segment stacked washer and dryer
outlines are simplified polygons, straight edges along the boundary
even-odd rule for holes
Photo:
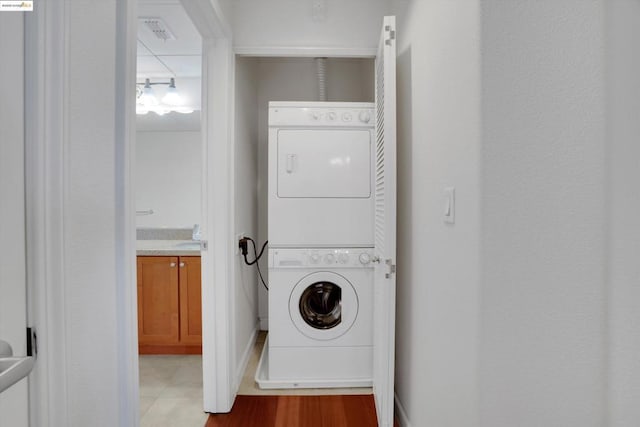
[[[269,106],[268,219],[269,253],[269,334],[255,379],[261,388],[355,387],[372,386],[373,301],[373,275],[374,205],[373,190],[374,105],[370,103],[288,102],[271,102]]]

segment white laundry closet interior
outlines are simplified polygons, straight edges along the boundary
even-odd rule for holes
[[[260,246],[268,239],[267,231],[268,219],[267,211],[268,141],[268,103],[272,101],[319,101],[319,82],[316,59],[311,57],[257,57],[237,56],[235,64],[234,182],[235,218],[234,231],[237,237],[241,235],[253,237]],[[236,350],[238,355],[244,354],[247,340],[255,329],[255,318],[259,318],[259,330],[268,330],[268,294],[260,282],[254,267],[246,266],[241,256],[237,256],[235,266],[236,288]],[[374,58],[326,58],[326,100],[330,102],[374,102]],[[262,275],[268,284],[267,256],[263,256],[260,261]],[[249,251],[251,260],[253,256],[251,245]]]

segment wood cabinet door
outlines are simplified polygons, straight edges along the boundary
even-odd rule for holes
[[[180,336],[179,325],[179,292],[178,288],[179,278],[178,257],[141,256],[137,258],[137,284],[138,306],[138,332],[140,345],[174,345],[179,343]]]
[[[182,344],[191,345],[201,345],[202,341],[202,313],[201,290],[201,259],[197,256],[183,256],[179,258],[180,306],[180,340]]]

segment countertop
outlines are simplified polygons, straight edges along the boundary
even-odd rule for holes
[[[200,256],[200,243],[192,240],[136,240],[136,252],[138,256]]]

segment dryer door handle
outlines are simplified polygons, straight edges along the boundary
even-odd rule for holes
[[[286,172],[290,174],[293,173],[295,165],[296,158],[296,154],[287,154],[286,159]]]

